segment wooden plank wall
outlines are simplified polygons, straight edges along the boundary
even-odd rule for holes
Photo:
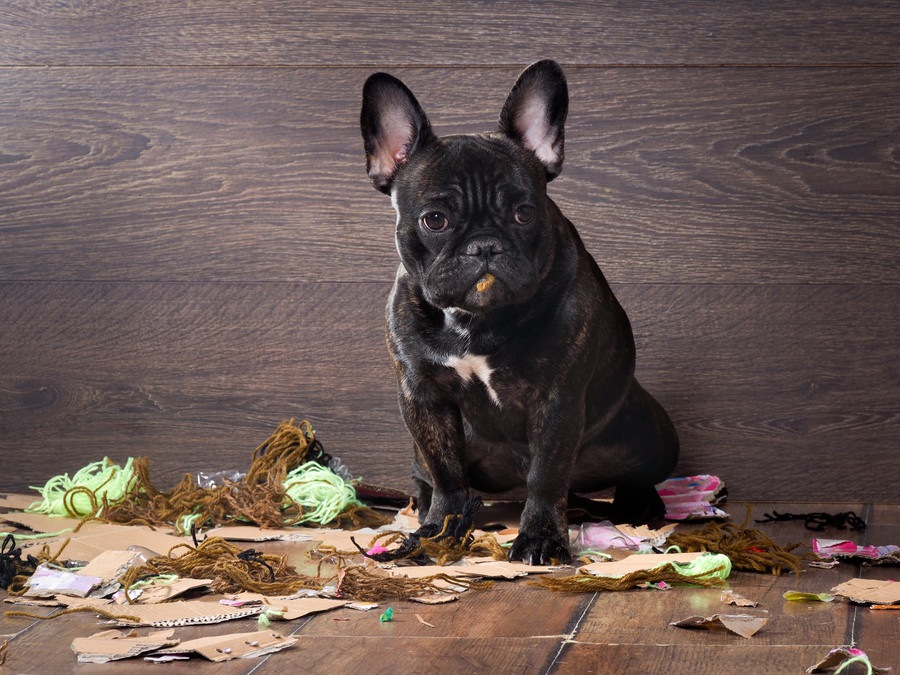
[[[417,93],[439,133],[489,130],[518,71],[536,58],[555,57],[566,68],[572,97],[564,171],[550,192],[575,222],[630,314],[639,344],[638,376],[670,410],[684,441],[680,472],[716,472],[740,499],[896,501],[900,412],[898,377],[900,317],[900,5],[894,2],[614,1],[491,2],[320,2],[145,0],[3,0],[0,23],[0,490],[19,490],[102,457],[150,456],[155,482],[168,487],[185,472],[247,467],[252,450],[284,419],[309,417],[327,448],[365,479],[407,489],[410,445],[396,409],[395,386],[383,343],[382,307],[396,266],[391,207],[366,181],[357,124],[361,84],[375,68],[398,74]]]

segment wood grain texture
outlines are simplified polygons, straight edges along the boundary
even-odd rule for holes
[[[387,284],[343,283],[32,283],[0,283],[0,314],[7,319],[0,337],[0,447],[4,448],[0,489],[19,490],[102,457],[150,456],[154,479],[172,485],[186,472],[248,466],[252,451],[283,419],[310,417],[327,449],[367,480],[408,489],[411,444],[396,407],[396,386],[383,341],[383,305],[388,292]],[[896,333],[900,308],[900,286],[801,286],[791,287],[626,285],[616,289],[633,322],[638,344],[638,376],[669,410],[682,437],[681,473],[709,472],[721,475],[737,498],[774,499],[801,491],[806,497],[848,499],[863,494],[873,501],[889,502],[897,496],[893,483],[875,479],[896,471],[894,449],[900,440]],[[804,482],[802,476],[813,469],[817,479]]]
[[[819,63],[900,62],[896,36],[900,10],[889,0],[847,3],[831,0],[811,4],[767,3],[739,0],[718,7],[696,0],[667,3],[581,0],[532,3],[469,0],[451,3],[409,0],[379,6],[357,0],[338,3],[242,1],[225,3],[169,0],[146,3],[137,0],[51,3],[34,0],[7,0],[0,18],[0,63],[20,65],[181,65],[266,64],[319,66],[405,64],[434,65],[468,65],[488,63],[519,64],[550,55],[569,64],[622,64]],[[865,35],[864,49],[856,40]]]
[[[605,644],[601,645],[575,644],[553,671],[556,675],[618,675],[624,672],[632,672],[650,675],[669,675],[673,673],[696,675],[721,675],[725,673],[802,673],[825,657],[832,647],[827,648],[808,646],[778,645],[759,648],[737,636],[732,636],[731,645],[692,644],[690,647],[652,644],[630,645]]]
[[[365,176],[357,121],[360,87],[370,69],[223,68],[70,68],[38,70],[0,69],[0,279],[70,280],[388,281],[397,263],[391,232],[395,217],[387,199],[372,189]],[[613,283],[899,283],[900,235],[896,215],[900,210],[900,96],[896,70],[827,68],[631,70],[571,68],[568,73],[573,100],[567,131],[566,168],[550,189]],[[490,130],[517,68],[395,70],[419,94],[439,133]]]

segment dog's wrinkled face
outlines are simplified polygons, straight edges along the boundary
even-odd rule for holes
[[[428,301],[439,308],[455,308],[477,313],[527,301],[537,290],[549,257],[547,232],[551,225],[547,212],[545,171],[532,155],[501,134],[444,137],[435,141],[412,157],[392,187],[393,202],[397,212],[397,247],[406,271],[418,281]]]
[[[542,60],[525,71],[509,93],[495,133],[436,137],[424,112],[408,87],[392,76],[380,72],[369,77],[364,86],[360,123],[366,151],[367,171],[376,188],[391,195],[397,214],[397,245],[404,268],[430,304],[443,309],[454,308],[477,314],[527,302],[538,290],[551,261],[554,240],[545,185],[562,171],[565,121],[568,108],[568,95],[564,75],[556,62]]]

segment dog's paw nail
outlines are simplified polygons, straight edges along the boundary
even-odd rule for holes
[[[514,543],[509,555],[510,560],[518,560],[526,564],[535,565],[567,564],[572,562],[572,556],[567,544],[552,537],[531,537],[520,534]]]

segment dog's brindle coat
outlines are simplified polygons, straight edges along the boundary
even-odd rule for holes
[[[491,494],[527,485],[527,498],[510,558],[537,564],[569,560],[566,513],[568,494],[616,486],[611,517],[635,521],[662,515],[662,504],[653,486],[670,475],[678,456],[678,438],[666,413],[634,378],[635,348],[629,321],[574,227],[547,195],[546,186],[561,170],[568,95],[565,77],[556,62],[541,61],[524,70],[507,98],[496,133],[436,137],[418,102],[402,82],[384,73],[373,74],[364,85],[361,119],[369,175],[378,189],[391,195],[397,213],[396,242],[401,262],[387,308],[388,343],[398,377],[401,412],[415,443],[414,477],[423,535],[435,534],[447,515],[461,513],[473,489]]]

